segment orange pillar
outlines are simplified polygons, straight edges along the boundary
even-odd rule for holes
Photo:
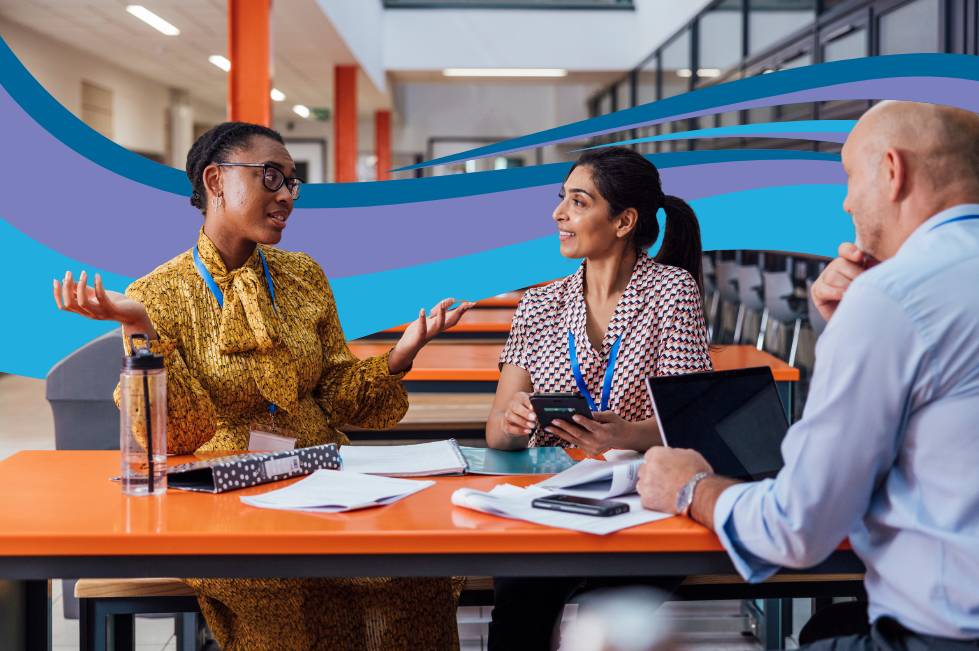
[[[271,75],[270,18],[271,0],[228,0],[228,37],[231,68],[229,76],[228,114],[230,120],[254,123],[271,127],[272,113],[270,94],[271,86]]]
[[[334,71],[334,140],[336,173],[335,182],[357,182],[357,90],[356,85],[357,65],[336,65]]]
[[[378,181],[390,179],[391,159],[392,161],[391,148],[391,112],[387,110],[384,110],[375,112],[375,144],[377,163],[376,162],[377,178]]]

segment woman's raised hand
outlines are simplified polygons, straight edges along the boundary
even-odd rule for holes
[[[69,270],[60,283],[56,278],[53,282],[53,291],[54,299],[59,309],[76,313],[95,320],[112,320],[118,322],[129,330],[142,332],[152,337],[156,334],[143,305],[121,293],[104,289],[99,273],[95,275],[94,286],[88,286],[87,272],[82,271],[76,282]]]
[[[472,302],[465,302],[450,311],[449,307],[455,302],[455,298],[446,298],[435,305],[430,314],[426,315],[425,310],[421,308],[418,318],[410,323],[389,356],[389,368],[392,373],[402,372],[410,368],[416,355],[421,348],[439,334],[456,325],[464,313],[476,305]]]

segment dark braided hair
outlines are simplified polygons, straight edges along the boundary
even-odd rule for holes
[[[241,122],[224,122],[207,131],[196,140],[187,155],[186,172],[193,189],[190,204],[206,213],[207,196],[203,180],[203,171],[209,165],[215,162],[223,162],[230,153],[247,146],[250,139],[255,136],[267,137],[284,144],[282,136],[274,130],[260,125]]]
[[[611,218],[631,207],[638,212],[638,221],[632,233],[632,241],[638,252],[646,251],[659,237],[659,226],[656,215],[660,207],[666,212],[666,226],[663,243],[655,258],[656,262],[685,269],[690,273],[703,294],[702,265],[702,248],[698,221],[691,207],[679,197],[663,194],[659,173],[654,164],[634,150],[622,147],[610,147],[587,151],[582,154],[570,170],[582,165],[589,168],[598,191],[609,203]]]

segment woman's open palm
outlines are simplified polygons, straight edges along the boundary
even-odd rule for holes
[[[53,283],[53,291],[54,299],[59,309],[76,313],[95,320],[112,320],[124,325],[141,323],[148,320],[144,305],[118,292],[104,289],[99,273],[95,275],[94,286],[87,286],[87,271],[82,271],[76,283],[69,270],[61,283],[56,278]]]

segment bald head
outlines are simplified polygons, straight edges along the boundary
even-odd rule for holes
[[[886,101],[874,106],[861,117],[851,135],[864,148],[865,162],[875,165],[890,147],[906,155],[910,174],[928,182],[932,190],[947,188],[951,185],[963,185],[979,190],[979,115],[959,108],[918,102]]]
[[[979,202],[979,115],[962,109],[918,102],[887,101],[874,106],[863,115],[851,132],[843,148],[842,157],[849,181],[844,209],[853,216],[860,248],[880,259],[890,257],[918,225],[939,211],[957,204]]]

